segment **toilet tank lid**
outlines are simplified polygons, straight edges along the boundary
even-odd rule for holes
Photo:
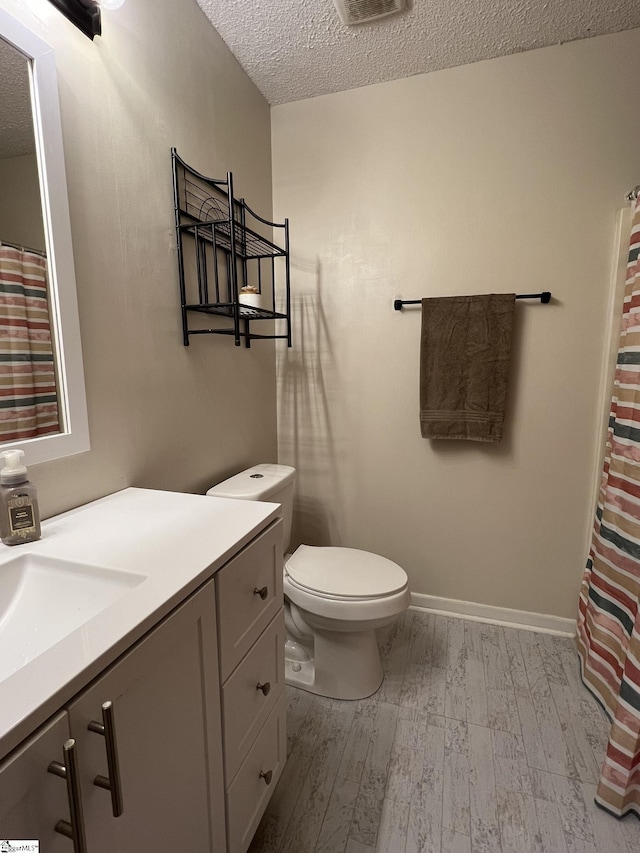
[[[267,463],[262,463],[245,470],[209,489],[205,494],[213,496],[236,499],[254,500],[256,501],[265,500],[295,480],[295,468],[290,466]]]
[[[301,545],[288,560],[286,564],[286,572],[295,583],[317,593],[343,597],[378,597],[392,595],[406,588],[408,580],[406,573],[400,566],[385,557],[362,550],[342,547],[321,547]]]

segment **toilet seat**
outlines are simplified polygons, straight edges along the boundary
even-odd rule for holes
[[[318,547],[301,545],[288,560],[285,567],[285,572],[291,585],[304,593],[334,600],[357,601],[367,601],[390,597],[406,589],[408,580],[405,571],[395,563],[379,555],[357,549],[338,547]]]
[[[329,593],[317,591],[296,583],[288,574],[286,580],[289,587],[306,594],[310,596],[338,602],[362,602],[375,601],[389,597],[387,596],[344,596],[334,595]]]

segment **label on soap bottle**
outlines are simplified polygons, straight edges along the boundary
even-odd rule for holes
[[[35,527],[32,498],[28,495],[20,495],[18,494],[11,497],[8,501],[9,519],[10,523],[11,533],[23,536],[35,532]]]

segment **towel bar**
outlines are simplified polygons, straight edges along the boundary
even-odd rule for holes
[[[546,304],[550,302],[552,294],[546,291],[535,294],[520,294],[515,296],[515,299],[539,299],[541,303]],[[394,310],[402,310],[404,305],[409,305],[422,304],[422,299],[414,300],[404,300],[396,299],[393,304]]]

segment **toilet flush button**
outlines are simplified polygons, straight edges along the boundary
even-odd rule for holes
[[[300,663],[298,662],[294,662],[292,665],[292,670],[295,672],[299,672],[301,669],[302,668]]]

